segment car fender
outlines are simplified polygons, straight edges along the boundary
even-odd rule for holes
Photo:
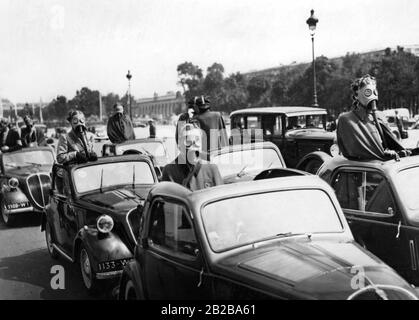
[[[80,229],[74,241],[74,249],[73,256],[77,257],[79,246],[82,242],[90,254],[93,264],[93,269],[97,272],[97,264],[101,262],[131,258],[134,257],[132,253],[121,239],[116,233],[112,232],[105,234],[100,233],[97,229],[89,227],[85,227]]]
[[[18,187],[12,190],[8,190],[4,186],[1,191],[1,195],[5,205],[9,204],[25,202],[30,202],[29,200],[23,191]]]
[[[136,292],[141,296],[145,297],[145,292],[141,275],[141,268],[136,260],[134,260],[129,263],[124,269],[123,275],[122,276],[120,280],[120,284],[119,288],[124,290],[119,291],[120,298],[122,301],[125,288],[122,287],[122,283],[127,279],[125,278],[130,278],[133,282]]]
[[[296,169],[300,170],[304,170],[306,165],[312,160],[318,160],[324,163],[332,158],[330,155],[325,152],[321,151],[314,151],[316,152],[312,152],[304,156],[299,162],[296,167]]]

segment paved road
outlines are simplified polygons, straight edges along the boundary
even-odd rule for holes
[[[112,299],[111,289],[100,295],[92,297],[86,291],[83,286],[79,269],[77,264],[72,264],[62,258],[54,260],[49,256],[44,239],[44,232],[40,232],[39,217],[32,215],[19,220],[14,228],[7,228],[0,219],[0,300],[7,299],[28,299],[32,300],[45,299],[51,300],[82,299]],[[57,264],[62,265],[65,271],[65,290],[53,290],[50,285],[51,279],[53,275],[50,272],[52,266]]]

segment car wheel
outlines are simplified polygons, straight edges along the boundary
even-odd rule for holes
[[[305,171],[312,174],[316,174],[318,170],[323,163],[322,161],[317,159],[312,159],[314,160],[310,160],[306,165],[305,168],[304,172]]]
[[[53,259],[58,259],[59,255],[56,249],[54,248],[52,238],[51,231],[51,227],[49,222],[46,222],[45,231],[45,237],[48,251],[50,255]]]
[[[6,208],[3,198],[0,202],[1,212],[2,218],[5,224],[9,227],[13,226],[16,217],[14,215],[10,215],[6,214]]]
[[[101,285],[97,279],[94,271],[92,267],[92,261],[85,246],[82,244],[80,248],[79,255],[79,261],[81,273],[84,285],[88,291],[88,292],[92,294],[96,293],[100,290],[101,286]]]

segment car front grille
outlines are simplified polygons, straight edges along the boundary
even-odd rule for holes
[[[49,200],[49,192],[51,185],[51,179],[49,174],[43,173],[37,173],[31,175],[27,177],[26,181],[29,199],[35,207],[40,210],[43,209]]]

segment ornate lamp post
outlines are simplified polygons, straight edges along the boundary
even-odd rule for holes
[[[128,71],[128,72],[126,76],[126,77],[128,80],[128,96],[129,110],[130,118],[132,121],[132,111],[131,94],[131,90],[130,81],[132,77],[132,76],[129,70]]]
[[[306,23],[308,24],[312,41],[312,55],[313,75],[313,103],[312,107],[318,107],[317,99],[316,82],[315,60],[314,47],[314,37],[316,28],[316,24],[317,24],[319,20],[314,16],[314,11],[312,8],[311,12],[311,16],[307,19]]]

